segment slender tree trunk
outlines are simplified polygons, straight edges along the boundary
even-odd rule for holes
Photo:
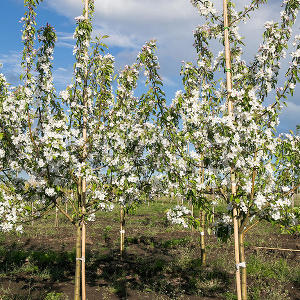
[[[55,215],[55,228],[58,228],[58,209],[56,206]]]
[[[215,221],[215,205],[213,205],[212,210],[212,223],[216,222]],[[212,202],[213,200],[215,204],[215,199],[216,197],[215,196],[214,189],[212,186]]]
[[[34,212],[33,214],[34,205],[32,201],[31,206],[31,215],[32,219],[31,222],[31,226],[35,225],[34,224],[33,218]]]
[[[205,266],[206,264],[206,257],[205,240],[205,213],[206,212],[202,211],[200,213],[200,220],[201,228],[200,237],[201,255],[201,262],[202,266]]]
[[[191,203],[191,213],[192,219],[194,216],[194,207],[192,201]],[[193,233],[194,229],[194,226],[192,226],[191,230]]]
[[[245,263],[242,267],[241,265],[241,286],[242,300],[247,300],[247,274],[245,259],[244,242],[244,233],[240,233],[239,235],[239,239],[240,247],[239,246],[240,254],[240,261],[244,263]]]
[[[124,206],[121,206],[120,213],[120,252],[121,258],[123,257],[125,246],[124,248],[125,240],[125,210]]]
[[[291,207],[294,208],[295,204],[295,197],[296,191],[294,191],[292,195],[291,202]],[[293,174],[293,178],[292,189],[294,189],[294,171]]]
[[[228,19],[227,0],[223,0],[224,24],[224,36],[225,52],[226,74],[226,84],[227,92],[228,112],[230,116],[233,116],[233,104],[231,98],[232,83],[231,72],[231,60],[229,39],[228,28],[229,24]],[[238,212],[235,203],[233,203],[233,218],[234,236],[235,254],[236,274],[236,278],[237,300],[241,300],[241,284],[239,262],[240,264],[239,249],[239,238],[238,234],[239,230],[238,219]],[[234,169],[232,166],[231,171],[231,192],[232,196],[236,197],[236,181]]]
[[[82,225],[78,224],[75,226],[77,227],[76,236],[76,260],[75,279],[74,296],[74,300],[80,300],[80,282],[81,262],[80,264],[81,258],[81,226]]]
[[[206,264],[206,260],[205,241],[205,213],[203,209],[201,210],[200,211],[199,217],[200,225],[200,238],[201,256],[201,264],[204,266]],[[199,173],[200,177],[201,184],[204,184],[205,175],[204,168],[204,157],[205,156],[201,155],[201,159],[200,174]]]

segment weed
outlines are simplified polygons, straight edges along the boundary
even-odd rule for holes
[[[48,293],[44,299],[45,300],[68,300],[69,298],[65,295],[62,293],[61,293],[52,292]]]

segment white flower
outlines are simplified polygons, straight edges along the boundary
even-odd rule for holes
[[[45,162],[41,159],[39,159],[38,162],[39,167],[41,167],[45,166]]]
[[[259,192],[257,195],[255,200],[254,201],[254,205],[255,203],[259,210],[260,209],[261,209],[264,204],[266,203],[266,199],[264,195]]]
[[[87,219],[88,221],[93,222],[94,222],[96,218],[95,213],[93,213],[89,215]]]
[[[184,206],[181,206],[177,205],[173,210],[171,209],[167,211],[167,218],[171,223],[176,224],[182,225],[184,228],[188,227],[188,225],[185,220],[184,217],[187,215],[191,214],[191,211]]]
[[[16,231],[17,232],[22,233],[23,232],[23,228],[22,225],[18,225],[18,227],[17,225],[15,229]]]
[[[45,190],[45,194],[49,196],[50,197],[54,196],[55,194],[56,196],[56,193],[54,189],[55,188],[46,188]]]
[[[289,86],[290,89],[295,89],[295,84],[294,83],[290,83]]]
[[[78,16],[74,18],[77,22],[81,22],[85,20],[85,17],[83,15],[79,15],[81,16]]]
[[[274,211],[271,216],[275,221],[280,219],[281,217],[281,215],[279,211]]]
[[[128,179],[129,182],[136,183],[138,181],[138,177],[135,175],[133,174],[129,176]]]
[[[66,91],[61,91],[60,93],[60,97],[65,101],[67,101],[69,97],[69,93]]]
[[[95,198],[99,199],[101,201],[105,200],[106,194],[104,191],[95,191]]]
[[[294,53],[293,51],[291,55],[293,58],[297,58],[300,57],[300,49],[296,50]]]
[[[282,189],[283,192],[287,192],[291,189],[287,186],[283,186]]]
[[[32,92],[28,87],[25,87],[24,90],[25,94],[27,97],[31,97],[33,93]]]

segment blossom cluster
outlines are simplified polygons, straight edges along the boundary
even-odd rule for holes
[[[168,210],[166,214],[167,218],[167,220],[174,224],[178,224],[181,225],[186,228],[188,225],[186,217],[190,215],[191,213],[191,211],[187,208],[185,206],[181,206],[177,205],[172,209]]]

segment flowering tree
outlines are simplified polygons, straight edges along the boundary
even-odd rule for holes
[[[285,56],[285,49],[291,36],[291,27],[295,21],[300,3],[294,0],[284,1],[280,23],[266,22],[263,40],[253,61],[247,63],[242,58],[242,40],[238,32],[238,24],[265,1],[254,0],[240,12],[235,11],[233,3],[225,0],[223,16],[214,8],[212,1],[191,0],[192,4],[198,9],[200,14],[206,19],[206,23],[195,30],[195,45],[198,55],[197,66],[186,62],[183,68],[185,92],[178,92],[172,104],[174,114],[179,116],[183,125],[178,127],[185,144],[193,144],[194,152],[191,159],[184,159],[194,165],[196,169],[203,169],[205,181],[200,181],[200,177],[195,171],[193,181],[198,183],[199,192],[206,193],[208,183],[213,186],[215,191],[228,203],[228,214],[216,222],[216,234],[235,232],[235,258],[238,299],[247,299],[246,280],[246,267],[244,251],[244,234],[262,219],[277,221],[287,224],[297,224],[295,212],[291,211],[289,197],[299,184],[299,138],[289,136],[285,138],[276,137],[276,127],[279,122],[278,118],[282,105],[282,100],[292,93],[299,78],[300,37],[296,35],[294,45],[295,49],[291,54],[291,63],[286,75],[286,80],[282,88],[276,88],[281,58]],[[215,39],[225,46],[216,57],[210,47],[210,42]],[[219,69],[225,70],[226,80],[220,79]],[[271,97],[275,98],[272,104],[266,106],[264,102]],[[231,221],[235,227],[231,230]],[[271,93],[275,88],[275,95]]]
[[[159,67],[158,60],[154,53],[156,48],[155,41],[151,41],[144,46],[138,56],[137,62],[131,66],[125,66],[118,79],[118,87],[117,91],[116,102],[111,111],[111,123],[113,126],[110,130],[110,147],[112,155],[110,159],[108,172],[111,178],[111,185],[115,197],[115,201],[119,203],[121,207],[120,215],[121,219],[120,225],[121,241],[120,245],[121,255],[124,249],[125,229],[125,218],[128,210],[150,197],[150,198],[157,194],[156,187],[152,180],[155,172],[159,166],[159,155],[161,140],[161,129],[156,119],[160,113],[160,108],[165,107],[165,101],[161,87],[162,83],[157,71]],[[134,89],[136,88],[140,72],[143,67],[146,78],[146,83],[149,87],[147,93],[143,94],[139,97],[134,97]]]
[[[28,215],[25,209],[25,203],[22,202],[22,195],[20,192],[25,186],[25,182],[20,178],[16,178],[19,170],[15,161],[17,156],[17,152],[10,148],[9,139],[6,132],[5,122],[1,120],[0,123],[1,128],[0,137],[0,181],[1,179],[0,188],[0,230],[5,232],[14,229],[17,231],[22,231],[22,226],[18,222],[19,217]],[[3,104],[10,95],[11,91],[4,75],[0,73],[0,96],[1,106],[0,110],[2,116],[3,110],[2,102]],[[13,115],[16,122],[17,120],[17,116]]]
[[[100,36],[91,40],[92,27],[91,20],[93,9],[93,1],[85,1],[84,14],[76,18],[77,25],[74,35],[76,45],[73,52],[75,57],[73,82],[57,96],[51,72],[54,47],[56,39],[55,30],[48,24],[36,32],[35,11],[39,1],[33,0],[25,0],[27,11],[23,20],[24,24],[23,37],[24,44],[23,59],[23,84],[11,90],[1,74],[1,100],[0,105],[1,121],[0,150],[1,168],[1,179],[10,188],[9,193],[1,184],[1,229],[12,229],[20,213],[20,217],[27,216],[26,210],[32,207],[25,204],[34,202],[36,214],[50,207],[57,207],[65,217],[75,225],[77,234],[76,247],[76,266],[74,299],[86,299],[85,284],[85,250],[86,220],[94,220],[97,209],[111,209],[113,202],[132,203],[144,194],[153,191],[148,183],[158,159],[155,155],[159,148],[159,127],[153,125],[156,109],[164,104],[160,88],[161,83],[157,71],[158,67],[154,42],[148,43],[139,54],[138,63],[121,72],[118,79],[119,85],[116,98],[113,92],[114,58],[105,52],[106,47]],[[139,70],[144,66],[149,91],[137,100],[133,95],[133,91],[136,86]],[[71,203],[72,212],[66,212],[62,205],[67,201]],[[34,50],[34,39],[37,34],[41,46]],[[80,292],[80,276],[83,286]],[[2,215],[7,219],[4,223]]]
[[[222,228],[230,229],[229,219],[234,221],[236,267],[238,299],[246,299],[246,269],[244,253],[244,234],[261,219],[277,221],[296,228],[298,214],[289,208],[289,197],[299,185],[299,139],[293,136],[279,137],[275,136],[282,99],[292,92],[299,77],[298,63],[300,55],[299,36],[295,40],[295,50],[291,55],[291,64],[283,87],[275,90],[275,102],[267,107],[264,102],[276,87],[278,79],[279,61],[284,55],[299,6],[299,0],[285,0],[280,23],[267,22],[263,41],[254,60],[248,64],[242,60],[242,44],[237,25],[265,0],[255,0],[241,12],[236,12],[231,2],[224,1],[224,18],[216,11],[211,1],[191,0],[193,4],[206,19],[206,23],[194,31],[196,49],[198,53],[197,67],[187,62],[182,69],[185,91],[177,93],[170,109],[166,110],[158,69],[157,59],[154,54],[155,45],[152,41],[144,47],[138,57],[137,63],[121,72],[116,98],[112,91],[114,60],[110,54],[105,54],[105,46],[100,37],[91,41],[93,1],[86,1],[83,16],[76,17],[77,27],[75,31],[76,45],[74,51],[75,59],[73,83],[57,96],[52,81],[52,56],[56,38],[54,29],[48,25],[35,32],[35,9],[39,0],[25,0],[27,11],[23,19],[24,29],[22,38],[24,42],[23,61],[23,84],[11,90],[2,74],[0,78],[0,143],[1,179],[4,184],[0,185],[0,206],[1,230],[12,229],[17,223],[17,216],[27,216],[28,203],[34,202],[37,213],[55,205],[75,226],[77,231],[76,254],[75,299],[80,299],[80,268],[82,273],[82,299],[85,299],[85,241],[86,219],[92,219],[97,209],[110,209],[113,202],[118,202],[124,207],[154,191],[149,181],[155,170],[163,172],[168,180],[169,190],[196,200],[200,199],[201,209],[210,207],[206,197],[211,186],[229,205],[228,214],[217,222],[216,232],[226,232]],[[149,87],[148,92],[138,99],[133,96],[141,67],[144,66]],[[227,47],[215,58],[208,45],[212,39],[217,39]],[[72,204],[72,213],[65,212],[61,204],[68,199]],[[217,79],[219,67],[226,71],[226,81]],[[37,33],[41,47],[34,50],[34,38]],[[187,145],[193,146],[194,151],[186,152]],[[240,269],[242,274],[242,294],[240,290]],[[70,199],[70,189],[76,196]]]

